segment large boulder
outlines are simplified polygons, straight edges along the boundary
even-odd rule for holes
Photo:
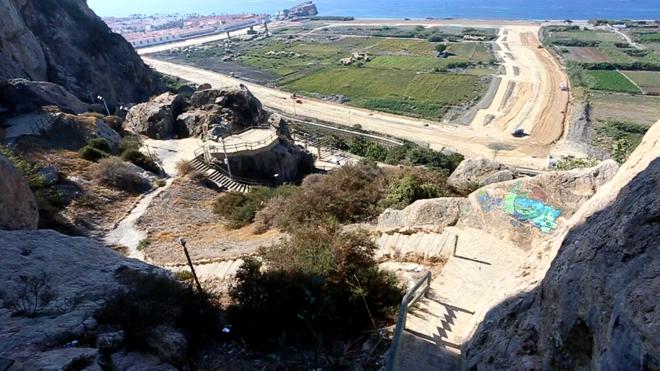
[[[64,112],[77,114],[88,111],[88,105],[84,103],[61,86],[56,84],[42,81],[31,81],[24,79],[12,79],[10,80],[0,80],[0,102],[8,109],[10,114],[21,114],[40,110],[44,106],[56,106]]]
[[[108,27],[88,6],[86,0],[0,0],[1,17],[0,30],[0,79],[22,78],[38,81],[48,81],[61,85],[73,94],[84,100],[93,100],[97,95],[101,95],[112,105],[116,102],[133,102],[143,100],[161,89],[163,84],[144,63],[130,44],[121,36],[112,32]]]
[[[658,307],[660,292],[660,201],[660,122],[650,129],[640,145],[611,181],[600,188],[596,194],[583,204],[554,237],[534,246],[527,260],[514,273],[510,282],[503,282],[504,292],[491,300],[493,304],[462,353],[463,369],[478,370],[504,369],[519,370],[589,369],[594,370],[660,370],[660,311]]]
[[[0,188],[0,223],[0,230],[36,229],[38,225],[39,214],[35,198],[29,187],[27,180],[20,174],[6,157],[0,155]]]
[[[76,151],[87,144],[91,139],[102,138],[106,140],[113,152],[118,150],[122,137],[104,121],[93,115],[75,115],[60,113],[55,114],[47,113],[27,114],[14,117],[6,121],[7,127],[4,139],[28,149],[37,145],[44,149],[64,149]]]
[[[433,199],[419,200],[402,210],[390,209],[385,210],[378,218],[378,230],[383,233],[389,233],[402,232],[406,233],[420,231],[441,233],[445,227],[456,225],[462,213],[462,209],[469,207],[469,203],[467,199],[463,198],[439,198]]]
[[[222,113],[224,124],[228,126],[231,131],[236,131],[257,125],[264,124],[268,117],[262,106],[261,102],[243,85],[239,87],[226,90],[212,89],[203,90],[195,92],[189,101],[194,107],[207,109],[218,110]]]
[[[87,367],[90,361],[96,361],[97,349],[88,349],[87,339],[93,339],[98,326],[93,317],[114,292],[124,289],[129,280],[139,272],[145,274],[167,274],[163,270],[133,259],[128,259],[92,239],[66,236],[50,230],[32,231],[0,231],[0,287],[3,294],[0,309],[0,359],[8,359],[24,365],[29,369],[69,369]],[[35,307],[26,304],[37,303],[23,293],[27,287],[37,289],[39,301]]]
[[[172,105],[175,100],[176,96],[169,93],[165,93],[145,103],[139,104],[131,108],[124,124],[124,129],[128,131],[135,131],[148,137],[154,139],[172,139],[175,135],[175,121],[172,108]]]
[[[469,211],[464,213],[458,225],[482,229],[501,239],[509,240],[519,247],[526,250],[532,246],[534,240],[552,235],[588,200],[603,186],[613,178],[619,167],[616,161],[608,160],[593,168],[556,172],[550,172],[529,178],[524,178],[492,184],[481,188],[471,194],[468,198],[470,206]]]
[[[450,176],[448,179],[448,183],[453,186],[460,189],[468,189],[474,186],[483,186],[498,182],[511,180],[515,178],[515,174],[513,170],[507,166],[496,161],[480,157],[463,160]]]

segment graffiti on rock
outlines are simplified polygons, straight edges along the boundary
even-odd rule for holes
[[[500,189],[491,189],[483,191],[477,196],[482,209],[486,212],[500,210],[513,218],[511,222],[515,226],[519,226],[522,224],[530,224],[544,233],[548,233],[557,228],[557,219],[561,214],[561,210],[555,208],[547,204],[547,195],[540,188],[536,187],[530,192],[521,191],[521,185],[518,183],[508,191],[504,191]]]

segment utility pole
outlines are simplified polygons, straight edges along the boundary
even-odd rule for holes
[[[106,102],[104,98],[100,95],[96,97],[102,102],[103,102],[105,109],[107,113],[107,116],[110,116],[110,112]]]
[[[227,167],[230,179],[233,179],[232,175],[229,161],[226,149],[224,137],[223,135],[221,139],[222,143],[224,158],[224,162]]]
[[[203,292],[203,290],[199,281],[198,280],[197,276],[186,245],[187,245],[187,241],[183,238],[179,238],[179,242],[183,248],[185,254],[193,276],[195,282],[199,293]]]

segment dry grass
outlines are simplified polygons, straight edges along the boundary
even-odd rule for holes
[[[194,261],[234,259],[243,256],[252,255],[262,246],[269,246],[280,239],[282,234],[276,231],[270,231],[259,235],[252,226],[231,230],[212,211],[213,203],[218,196],[217,192],[192,181],[189,177],[175,179],[172,185],[155,199],[147,211],[138,221],[138,227],[148,232],[150,245],[145,249],[145,254],[156,263],[173,264],[185,263],[185,258],[177,240],[182,237],[186,239],[191,256]]]
[[[175,164],[177,175],[180,176],[185,176],[194,172],[195,170],[194,168],[189,161],[181,160]]]

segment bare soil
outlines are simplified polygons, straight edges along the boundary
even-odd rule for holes
[[[212,212],[212,204],[220,194],[216,191],[185,178],[176,178],[170,187],[153,200],[146,213],[138,220],[137,228],[147,231],[149,244],[144,249],[146,258],[157,264],[184,264],[186,259],[179,243],[179,238],[185,238],[192,260],[196,262],[206,262],[230,260],[246,256],[254,255],[261,246],[269,246],[279,241],[283,234],[276,231],[270,231],[260,235],[255,233],[251,226],[235,230],[229,229],[223,221]]]

